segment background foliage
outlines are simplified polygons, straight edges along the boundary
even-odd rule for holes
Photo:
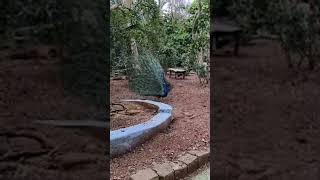
[[[159,60],[164,69],[171,67],[184,67],[189,70],[194,70],[200,48],[208,48],[209,38],[209,0],[201,1],[201,9],[199,14],[199,1],[194,1],[190,7],[179,7],[185,9],[187,13],[183,16],[177,12],[168,13],[164,13],[159,5],[155,1],[147,0],[138,0],[133,3],[131,8],[120,7],[112,10],[111,15],[112,46],[111,50],[112,66],[112,71],[127,74],[131,62],[133,62],[132,52],[130,48],[130,44],[132,37],[136,41],[139,52],[144,53],[142,52],[148,51],[152,52],[153,56]],[[161,2],[162,6],[166,2]]]
[[[225,13],[225,15],[236,21],[243,29],[243,39],[247,41],[251,40],[254,36],[258,36],[268,34],[276,35],[286,56],[289,68],[295,68],[295,70],[300,70],[305,61],[311,71],[316,66],[319,55],[319,44],[320,40],[319,31],[320,33],[319,24],[319,9],[320,1],[316,0],[314,4],[311,4],[312,1],[280,0],[236,0],[229,4],[216,0],[216,2],[221,11],[228,9],[228,13]],[[295,63],[293,60],[295,56],[299,56]]]

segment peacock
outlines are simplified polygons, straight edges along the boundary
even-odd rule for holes
[[[134,63],[132,65],[132,69],[130,73],[129,74],[129,88],[134,92],[139,95],[144,96],[153,96],[159,98],[163,97],[167,97],[172,88],[171,84],[169,83],[165,77],[165,73],[162,67],[157,59],[150,53],[143,53],[145,54],[140,54],[138,60]]]

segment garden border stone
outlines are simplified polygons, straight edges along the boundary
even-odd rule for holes
[[[188,173],[192,173],[194,171],[199,167],[199,163],[197,162],[198,158],[197,156],[192,155],[188,153],[187,153],[183,155],[178,158],[178,162],[179,161],[187,165],[187,171]]]
[[[130,180],[159,180],[159,177],[157,173],[153,170],[149,168],[147,169],[145,169],[140,171],[134,175],[130,177]]]
[[[111,157],[117,156],[127,152],[131,150],[148,139],[161,130],[167,127],[170,123],[172,119],[172,106],[159,102],[148,100],[121,100],[128,102],[145,103],[154,105],[159,107],[157,114],[148,121],[129,127],[116,130],[110,132],[110,153]]]
[[[155,164],[152,169],[158,174],[160,180],[174,180],[174,171],[173,167],[168,163],[170,162],[164,162],[166,163],[159,164]]]
[[[186,177],[202,166],[208,163],[209,161],[210,151],[208,150],[201,151],[195,150],[193,150],[179,156],[177,161],[172,161],[168,162],[168,161],[161,164],[154,164],[152,168],[151,169],[158,174],[157,175],[157,176],[159,180],[171,180],[175,179],[176,180],[181,179]],[[129,177],[133,180],[138,175],[144,174],[144,172],[148,169],[143,169],[145,170],[140,170],[135,174]],[[152,180],[147,178],[143,180]],[[173,175],[172,173],[173,170]]]

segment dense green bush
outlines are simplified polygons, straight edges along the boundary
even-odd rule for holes
[[[237,21],[244,31],[244,36],[247,41],[254,35],[259,34],[259,32],[267,32],[278,37],[290,68],[295,67],[300,68],[300,65],[303,64],[304,60],[307,61],[310,70],[314,69],[319,50],[320,37],[319,34],[319,27],[317,19],[319,19],[319,1],[316,1],[314,14],[311,13],[308,3],[289,0],[279,0],[281,1],[274,0],[264,1],[256,0],[237,0],[230,6],[229,11],[232,17]],[[294,64],[293,57],[298,55],[299,59],[296,66]]]
[[[292,59],[292,55],[298,54],[300,58],[298,62],[298,69],[300,66],[304,59],[308,62],[309,67],[310,71],[314,69],[316,57],[319,50],[320,37],[318,33],[320,29],[317,25],[316,19],[319,15],[317,10],[313,16],[310,10],[308,4],[304,3],[298,4],[294,4],[290,1],[286,0],[282,0],[278,2],[270,3],[269,12],[273,14],[273,16],[268,16],[271,22],[270,31],[277,35],[278,35],[280,41],[283,49],[286,53],[289,67],[294,67]]]
[[[138,52],[142,53],[145,51],[151,52],[160,62],[163,68],[166,69],[170,67],[184,67],[189,71],[194,70],[197,59],[198,53],[201,48],[208,48],[209,38],[209,0],[201,1],[201,8],[199,11],[199,1],[194,1],[191,7],[187,8],[188,16],[183,17],[170,14],[164,14],[154,1],[142,0],[134,1],[132,8],[121,7],[112,10],[111,15],[112,45],[111,52],[112,56],[112,70],[114,71],[123,72],[134,59],[131,47],[132,38],[134,39],[137,45]]]
[[[267,17],[268,4],[274,0],[271,0],[236,0],[228,7],[230,14],[231,19],[235,20],[239,26],[243,29],[242,38],[243,41],[245,42],[249,41],[252,37],[252,36],[257,34],[259,30],[260,31],[263,31],[269,23]]]

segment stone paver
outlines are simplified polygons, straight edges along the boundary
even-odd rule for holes
[[[192,173],[194,171],[199,167],[198,165],[197,156],[192,155],[188,153],[187,153],[184,155],[179,157],[178,160],[179,161],[180,161],[186,164],[187,166],[187,171],[188,173]]]
[[[152,169],[159,175],[159,179],[162,180],[174,180],[174,171],[172,167],[169,163],[170,162],[166,162],[162,164],[155,164],[153,168]]]
[[[196,172],[188,178],[194,177],[194,180],[205,180],[210,178],[209,173],[210,175],[209,165],[208,167],[209,157],[210,153],[209,150],[205,151],[197,151],[193,150],[195,151],[190,151],[183,155],[179,156],[177,160],[172,162],[173,161],[167,161],[161,164],[153,163],[152,170],[150,168],[138,171],[136,174],[131,176],[129,180],[177,180],[184,179],[189,174]],[[208,164],[200,169],[198,169],[199,167],[206,164]],[[198,170],[198,172],[194,171]]]
[[[198,160],[197,158],[199,165],[201,165],[206,164],[209,160],[210,151],[209,150],[205,151],[200,151],[192,150],[194,151],[190,151],[187,153],[194,155],[198,157]]]
[[[178,180],[186,176],[187,172],[187,165],[186,165],[181,162],[170,162],[170,164],[172,167],[174,171],[174,179],[177,180]]]
[[[130,179],[131,180],[159,180],[159,177],[156,172],[149,168],[147,169],[143,169],[145,170],[138,171],[138,173],[131,176]]]

